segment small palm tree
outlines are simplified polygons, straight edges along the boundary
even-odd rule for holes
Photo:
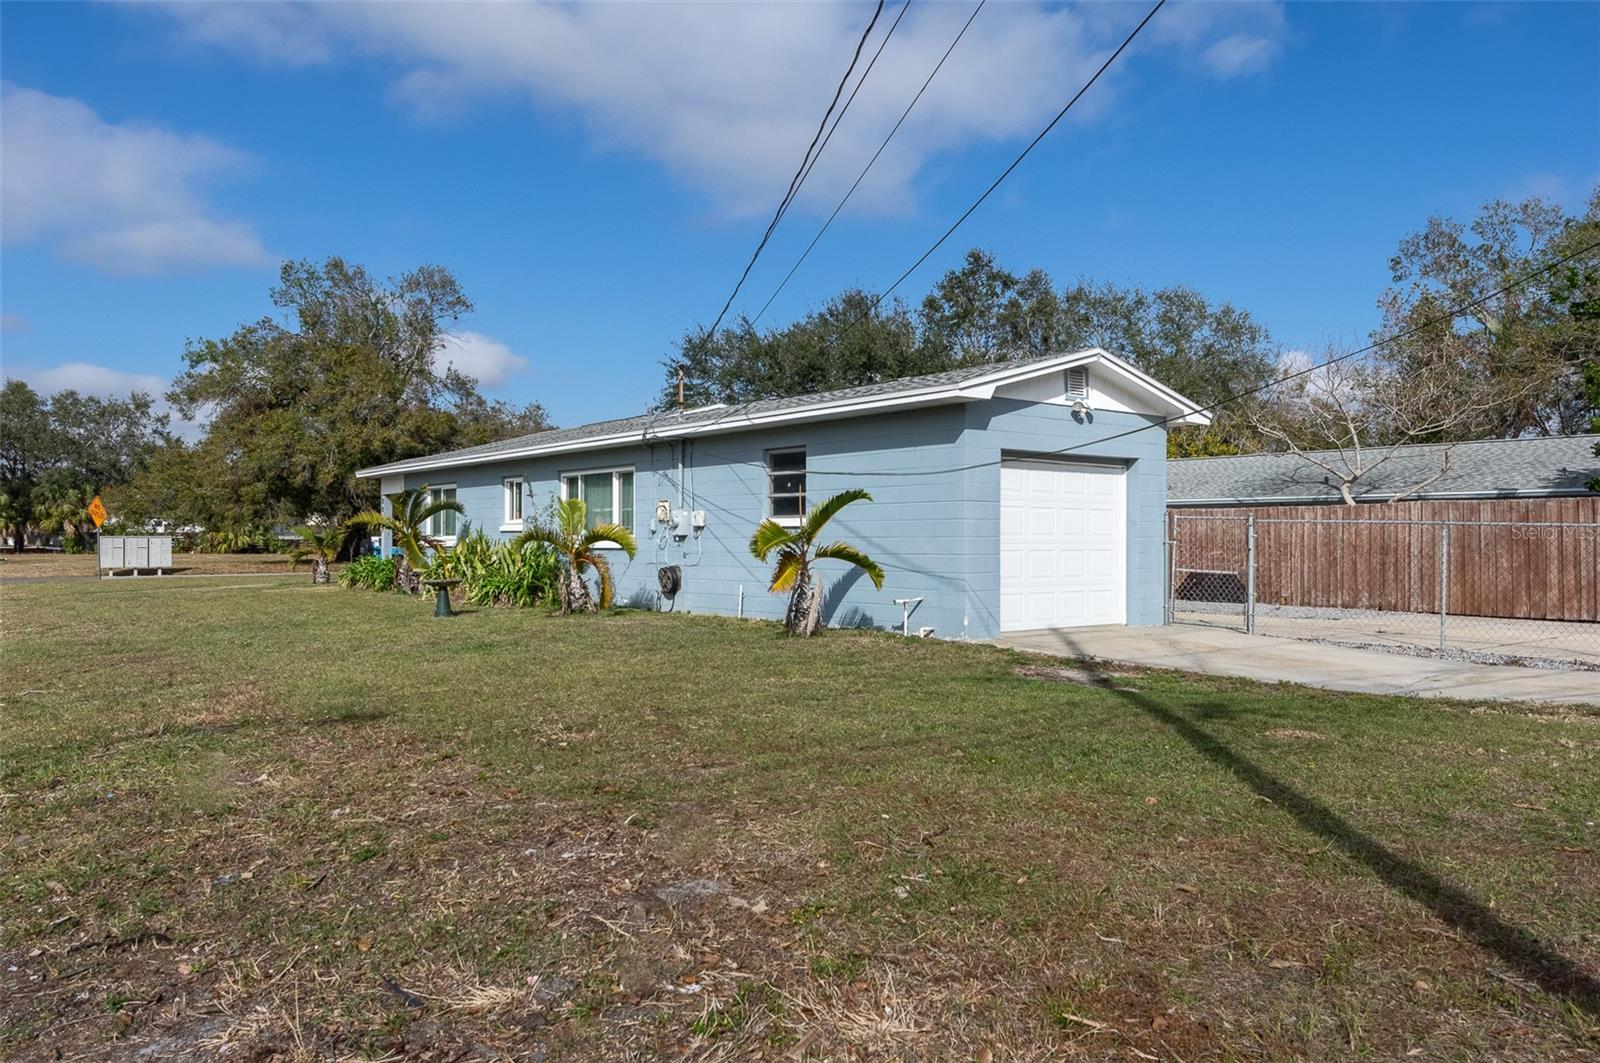
[[[373,509],[355,514],[347,523],[390,530],[395,546],[402,551],[402,561],[396,568],[395,585],[408,593],[417,593],[419,586],[419,573],[427,564],[427,552],[443,550],[443,541],[426,531],[431,518],[445,512],[465,514],[462,504],[452,499],[429,499],[427,484],[419,488],[404,490],[389,495],[391,513],[387,515]]]
[[[878,590],[883,587],[884,575],[881,567],[856,547],[842,541],[819,547],[816,543],[828,521],[848,504],[860,500],[871,501],[870,493],[861,489],[852,489],[837,494],[810,511],[798,528],[786,528],[770,518],[761,521],[750,541],[751,553],[763,563],[776,551],[777,557],[770,588],[773,593],[789,592],[790,597],[784,624],[790,635],[811,636],[820,624],[821,584],[813,578],[812,567],[817,560],[830,559],[844,561],[864,571]]]
[[[300,561],[309,559],[312,563],[313,584],[328,584],[330,580],[329,565],[342,545],[348,530],[346,526],[333,525],[327,526],[303,525],[293,529],[300,541],[291,554],[292,564],[297,565]]]
[[[560,613],[564,615],[574,611],[594,612],[597,608],[584,577],[585,570],[593,569],[597,577],[599,592],[598,609],[610,609],[615,593],[609,562],[600,549],[600,543],[615,543],[631,560],[636,554],[635,539],[629,530],[615,523],[602,523],[591,528],[587,526],[587,505],[582,499],[572,498],[555,503],[553,525],[537,524],[522,533],[513,543],[517,549],[532,543],[546,544],[555,549],[564,561],[557,574],[556,587]]]
[[[46,476],[34,492],[33,499],[38,530],[46,534],[60,534],[67,549],[76,550],[83,548],[94,525],[87,509],[95,493],[93,486],[79,482],[63,470]]]

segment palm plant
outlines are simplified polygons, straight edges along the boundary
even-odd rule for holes
[[[300,541],[291,552],[291,563],[297,565],[300,561],[309,559],[312,563],[313,584],[327,584],[331,581],[329,565],[342,545],[348,530],[345,526],[335,525],[326,526],[302,525],[293,529]]]
[[[861,489],[851,489],[835,495],[810,511],[797,528],[786,528],[770,518],[761,521],[750,541],[751,553],[765,563],[774,552],[777,557],[770,588],[773,593],[788,592],[790,596],[785,616],[785,628],[791,636],[811,636],[819,626],[822,588],[812,571],[816,561],[827,559],[844,561],[864,571],[877,589],[881,589],[885,580],[882,568],[855,546],[841,541],[818,547],[817,542],[826,523],[849,503],[862,500],[871,501],[870,493]]]
[[[419,488],[404,490],[388,495],[391,511],[388,515],[375,510],[362,511],[349,519],[349,524],[380,528],[390,531],[394,545],[402,551],[402,563],[396,567],[396,585],[410,594],[418,590],[418,573],[427,566],[427,552],[443,550],[443,541],[429,533],[428,526],[433,517],[446,512],[464,515],[464,507],[453,499],[429,499],[427,484]]]
[[[46,534],[61,534],[64,547],[69,553],[82,550],[94,525],[87,509],[95,493],[93,487],[77,480],[64,470],[58,470],[43,479],[34,493],[33,498],[38,530]]]
[[[245,553],[268,550],[274,540],[270,529],[260,525],[245,523],[225,525],[210,529],[201,535],[197,545],[198,551],[204,553]]]
[[[636,555],[636,543],[631,532],[617,523],[602,523],[588,528],[586,503],[582,499],[573,498],[557,502],[554,507],[552,524],[539,523],[525,531],[513,543],[519,549],[529,544],[546,544],[557,552],[562,562],[556,577],[556,593],[560,613],[564,615],[574,611],[595,612],[597,607],[584,576],[586,570],[593,569],[597,578],[599,594],[598,609],[610,609],[614,595],[614,585],[608,560],[601,551],[601,543],[613,543],[631,559]]]

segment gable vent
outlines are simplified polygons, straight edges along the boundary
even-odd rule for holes
[[[1084,367],[1066,369],[1066,385],[1065,394],[1067,399],[1088,399],[1088,382],[1087,371]]]

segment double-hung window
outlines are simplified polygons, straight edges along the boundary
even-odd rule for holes
[[[503,511],[502,530],[521,530],[524,522],[524,483],[522,477],[508,477],[503,480]]]
[[[807,513],[806,492],[806,450],[802,447],[768,451],[766,457],[768,481],[768,515],[781,524],[798,525]]]
[[[449,510],[433,514],[427,522],[427,535],[448,540],[457,537],[459,514]],[[455,501],[457,494],[455,485],[438,485],[429,487],[428,498],[429,503],[444,500]]]
[[[582,499],[586,504],[586,524],[591,528],[608,523],[615,523],[632,532],[634,520],[634,471],[632,467],[595,470],[562,474],[562,499]]]

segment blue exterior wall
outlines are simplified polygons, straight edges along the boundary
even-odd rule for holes
[[[766,591],[770,568],[749,555],[748,539],[766,512],[766,451],[802,445],[807,449],[808,497],[814,503],[850,486],[866,488],[874,499],[849,506],[830,522],[828,536],[853,542],[881,564],[887,576],[881,592],[858,570],[827,560],[818,566],[826,588],[823,617],[830,625],[899,628],[902,612],[893,599],[923,597],[911,620],[912,630],[932,626],[935,637],[989,639],[999,634],[999,504],[1001,456],[1035,456],[1082,445],[1065,457],[1127,464],[1127,623],[1138,626],[1163,622],[1165,431],[1157,426],[1112,440],[1105,437],[1156,423],[1160,418],[1101,411],[1077,420],[1069,407],[1006,398],[547,457],[517,459],[405,476],[406,487],[452,483],[472,525],[502,538],[502,478],[521,475],[527,484],[526,515],[535,520],[557,498],[562,474],[631,464],[634,469],[636,559],[613,553],[619,602],[646,606],[656,604],[658,565],[683,565],[683,587],[674,606],[679,611],[736,614],[742,588],[744,616],[780,619],[786,599]],[[680,543],[654,520],[656,501],[706,513],[705,531]]]

